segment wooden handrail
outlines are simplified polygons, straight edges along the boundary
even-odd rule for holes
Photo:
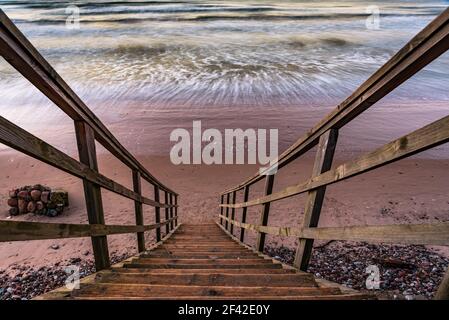
[[[245,202],[234,204],[220,204],[219,207],[234,208],[241,208],[259,205],[276,201],[300,194],[317,188],[335,183],[366,172],[407,157],[445,143],[449,141],[449,116],[445,117],[411,133],[384,145],[372,152],[364,154],[355,160],[349,161],[338,166],[334,169],[328,171],[297,185],[287,187],[280,191]]]
[[[272,165],[279,169],[317,145],[319,137],[331,128],[339,129],[362,113],[434,60],[443,53],[449,49],[449,9],[447,9],[442,13],[410,41],[376,72],[355,91],[352,95],[339,105],[296,142],[278,157],[276,163]],[[270,171],[271,167],[253,176],[236,186],[228,189],[221,194],[225,194],[242,189],[247,185],[256,183],[265,177],[265,173]]]
[[[136,233],[139,253],[145,250],[145,231],[156,229],[157,242],[161,239],[160,228],[166,224],[166,234],[173,230],[178,218],[178,194],[164,185],[146,170],[118,141],[106,127],[73,91],[11,21],[0,8],[0,55],[74,121],[79,157],[78,161],[4,118],[0,116],[0,142],[12,148],[55,167],[83,180],[85,199],[89,225],[31,223],[23,222],[0,222],[0,241],[10,241],[80,237],[91,237],[96,269],[98,271],[110,267],[110,262],[107,235],[122,233]],[[109,226],[105,224],[101,191],[101,187],[134,201],[135,206],[136,226]],[[97,140],[114,156],[124,163],[132,171],[133,191],[99,173],[95,143]],[[155,207],[156,225],[144,225],[143,204]],[[155,189],[154,200],[142,196],[141,183],[142,178],[149,182]],[[171,211],[164,222],[160,222],[160,208],[165,208],[166,212]],[[159,189],[166,193],[166,201],[162,204],[159,199]]]
[[[277,158],[277,162],[263,172],[259,172],[242,183],[221,193],[220,214],[220,224],[225,225],[227,230],[236,226],[240,228],[240,242],[244,241],[245,229],[257,232],[256,250],[263,253],[265,234],[295,237],[299,240],[295,255],[294,266],[303,271],[307,271],[314,240],[340,240],[432,245],[449,245],[449,223],[367,226],[333,227],[325,228],[317,227],[327,186],[367,172],[442,144],[449,142],[449,116],[444,117],[361,156],[331,169],[339,130],[438,57],[449,49],[449,7],[409,42],[350,96]],[[311,176],[308,180],[272,193],[273,175],[268,174],[274,165],[279,170],[318,144]],[[267,226],[271,202],[301,194],[308,192],[304,212],[303,220],[298,227],[283,227]],[[259,225],[246,223],[247,207],[262,205]],[[264,195],[249,200],[249,186],[266,178]],[[436,295],[438,299],[449,299],[449,269]],[[229,196],[243,189],[245,193],[243,203],[229,202]],[[243,208],[241,222],[234,220],[234,215],[229,218],[228,211]],[[226,207],[226,216],[223,212]],[[225,196],[228,200],[224,203]]]
[[[140,171],[142,175],[148,182],[158,185],[160,189],[176,194],[174,191],[164,185],[146,170],[118,141],[106,127],[75,93],[37,50],[11,21],[4,12],[0,9],[0,54],[20,73],[70,117],[76,121],[84,121],[94,130],[95,138],[109,151],[115,156],[132,169]]]
[[[69,238],[90,237],[94,236],[96,237],[117,234],[140,233],[156,229],[168,224],[178,217],[173,217],[163,222],[154,224],[144,225],[115,225],[93,224],[74,224],[52,223],[33,222],[21,221],[0,221],[0,242],[24,241],[33,240],[58,239]]]

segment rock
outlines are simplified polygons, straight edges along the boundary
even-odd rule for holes
[[[59,214],[58,213],[55,209],[48,209],[47,212],[47,216],[54,217],[55,217]]]
[[[56,190],[50,193],[50,198],[49,202],[50,202],[56,206],[60,205],[63,206],[68,206],[69,204],[68,198],[68,194],[66,191],[60,190]]]
[[[9,211],[10,216],[17,216],[19,213],[19,209],[16,207],[12,207],[14,208],[10,208]]]
[[[18,191],[17,189],[13,189],[9,191],[9,197],[12,198],[16,198],[17,196]]]
[[[39,190],[32,190],[30,193],[31,198],[35,201],[39,201],[41,198],[41,194],[43,193]]]
[[[36,205],[35,202],[31,201],[30,201],[27,206],[27,212],[32,213],[34,213],[36,209]]]
[[[50,196],[50,192],[48,191],[43,191],[41,194],[41,201],[44,203],[48,203],[49,201]]]
[[[24,190],[18,192],[17,197],[20,199],[29,201],[30,197],[28,191]]]
[[[61,247],[60,246],[56,244],[52,244],[54,245],[51,245],[51,249],[56,250],[57,250]]]
[[[80,263],[81,262],[81,258],[72,258],[68,261],[72,264]]]
[[[13,207],[18,207],[18,199],[16,198],[11,198],[7,200],[7,202],[8,206]]]
[[[27,212],[27,210],[28,202],[26,200],[19,198],[18,203],[18,208],[19,214],[23,214]]]
[[[86,256],[90,254],[90,251],[86,250],[87,251],[84,251],[83,255]]]

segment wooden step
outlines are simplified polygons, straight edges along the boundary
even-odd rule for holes
[[[298,287],[274,287],[270,286],[248,287],[233,286],[235,287],[213,286],[201,286],[189,285],[185,286],[173,285],[162,285],[130,284],[103,283],[97,283],[83,286],[78,290],[73,291],[72,296],[88,296],[145,297],[170,297],[199,296],[249,297],[266,296],[314,296],[321,295],[342,294],[338,288]]]
[[[253,259],[258,258],[258,255],[249,253],[250,254],[238,254],[228,253],[230,254],[218,253],[218,252],[213,254],[205,253],[179,253],[175,254],[164,252],[165,253],[155,253],[141,254],[140,257],[143,258],[158,258],[181,259],[189,258],[200,259]]]
[[[189,264],[181,264],[177,263],[173,264],[156,264],[134,263],[128,263],[124,264],[124,268],[142,268],[165,269],[193,269],[191,268],[200,269],[281,269],[283,265],[277,264],[203,264],[199,265]]]
[[[192,273],[199,274],[206,274],[219,272],[221,274],[257,274],[261,275],[268,274],[295,274],[298,272],[293,269],[262,269],[258,268],[254,269],[249,268],[234,270],[236,269],[222,269],[218,270],[210,269],[204,269],[190,268],[185,270],[173,269],[163,269],[145,268],[144,266],[136,268],[130,267],[129,266],[125,268],[114,268],[110,270],[110,272],[133,273],[140,273],[144,274],[148,273],[153,274],[158,274],[162,272],[165,274],[175,274],[181,272],[188,274]]]
[[[83,295],[81,296],[68,298],[75,300],[118,300],[116,299],[124,300],[188,300],[192,301],[205,300],[222,300],[226,301],[231,300],[244,300],[246,301],[250,298],[246,297],[210,296],[192,296],[170,297],[137,297],[131,296],[127,297],[123,296],[118,297],[116,296],[87,296]],[[372,300],[376,298],[371,295],[361,294],[345,294],[337,295],[334,294],[330,295],[320,295],[312,296],[314,295],[302,296],[259,296],[251,297],[251,300],[257,301],[272,300],[293,300],[297,301],[308,300],[306,301],[315,300],[336,300],[340,301],[353,300]]]
[[[228,287],[241,286],[265,286],[288,287],[318,287],[312,275],[307,273],[287,274],[244,274],[234,273],[230,274],[213,272],[207,273],[186,273],[186,271],[179,271],[176,273],[164,273],[166,272],[144,273],[110,272],[100,273],[96,278],[98,283],[127,283],[134,284],[175,285],[217,286],[224,286]]]
[[[179,259],[163,258],[136,258],[131,261],[131,263],[146,264],[167,264],[196,265],[205,265],[209,264],[228,265],[233,265],[231,264],[240,265],[270,264],[274,263],[270,260],[261,258],[251,259],[201,259],[183,258]]]

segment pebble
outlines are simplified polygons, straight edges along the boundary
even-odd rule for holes
[[[415,245],[400,246],[390,245],[379,245],[364,243],[352,243],[336,241],[323,247],[314,248],[308,270],[317,277],[342,284],[350,284],[354,290],[366,290],[366,281],[367,277],[366,268],[370,265],[376,265],[380,272],[380,290],[370,292],[386,294],[392,299],[422,298],[431,299],[435,293],[449,265],[449,259],[439,255],[423,246]],[[285,247],[271,247],[267,246],[265,252],[272,257],[279,256],[281,261],[287,264],[292,264],[294,260],[295,250]],[[401,264],[381,264],[378,262],[393,258],[407,263]]]
[[[58,246],[60,245],[55,244],[51,245],[51,249],[56,250],[57,250],[61,247]]]

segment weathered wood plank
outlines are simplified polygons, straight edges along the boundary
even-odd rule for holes
[[[144,225],[143,210],[142,202],[134,201],[135,209],[135,213],[136,225]],[[132,172],[133,184],[134,192],[135,192],[140,195],[141,195],[142,191],[141,182],[141,176],[139,171],[133,170]],[[138,252],[141,252],[145,251],[145,237],[144,232],[138,232],[137,235]],[[156,221],[156,223],[157,223],[161,221]],[[158,203],[159,201],[155,199]]]
[[[166,191],[164,191],[164,203],[166,204],[165,211],[165,219],[167,222],[170,218],[169,213],[169,207],[168,192]],[[166,234],[169,234],[170,230],[170,224],[166,224]]]
[[[67,84],[12,22],[0,8],[0,55],[37,88],[52,101],[63,111],[75,121],[84,121],[93,129],[96,139],[107,149],[124,163],[132,169],[140,171],[145,179],[154,184],[158,184],[162,189],[174,192],[165,186],[149,173],[118,141],[106,127],[84,103],[71,89]]]
[[[421,224],[393,225],[367,226],[331,227],[307,228],[302,229],[298,228],[270,226],[263,226],[233,221],[223,216],[223,219],[227,219],[236,226],[257,232],[261,232],[272,235],[303,238],[307,239],[322,240],[334,240],[361,241],[379,243],[404,244],[427,245],[438,245],[445,246],[449,245],[449,223]]]
[[[339,105],[316,125],[279,156],[276,164],[279,169],[306,152],[318,143],[318,138],[326,131],[332,128],[340,128],[366,110],[430,63],[443,53],[449,49],[449,9],[447,9],[442,13],[411,40],[375,73],[366,81],[348,98]],[[242,189],[244,186],[252,184],[262,179],[264,176],[258,172],[240,184],[223,192],[223,194]]]
[[[260,225],[265,226],[268,224],[269,213],[271,204],[272,203],[268,202],[264,204],[262,209],[260,215],[259,221]],[[273,189],[275,175],[273,174],[271,175],[267,175],[266,178],[265,185],[265,189],[264,193],[266,196],[271,194]],[[256,244],[256,248],[259,252],[263,252],[265,243],[265,233],[259,231],[257,235]]]
[[[226,204],[229,205],[230,203],[230,196],[229,192],[226,196]],[[229,206],[227,206],[226,209],[226,217],[229,218]],[[228,221],[229,220],[225,220],[225,229],[228,230],[228,225],[229,227]]]
[[[449,115],[398,139],[394,140],[372,152],[364,154],[357,159],[347,162],[312,179],[300,184],[288,187],[280,191],[244,203],[224,205],[220,206],[240,208],[258,205],[287,198],[296,195],[327,185],[332,184],[375,169],[385,165],[402,159],[431,148],[440,145],[449,141]]]
[[[435,300],[449,300],[449,269],[448,269],[445,274],[441,282],[435,295]]]
[[[96,155],[95,138],[93,129],[83,121],[75,121],[75,130],[79,156],[80,162],[84,164],[94,171],[98,171],[98,165]],[[95,184],[90,181],[83,179],[85,199],[86,206],[89,224],[98,224],[103,225],[105,224],[101,192],[100,186]],[[109,267],[110,263],[108,245],[106,236],[92,236],[91,238],[96,270],[98,271]]]
[[[152,230],[169,223],[169,221],[165,221],[161,223],[140,226],[128,225],[77,224],[42,223],[40,222],[14,221],[0,221],[0,242],[26,241],[31,240],[60,239],[66,238],[93,237],[103,236],[115,234],[122,234],[143,232]]]
[[[220,198],[220,204],[224,204],[224,195],[221,195]],[[220,215],[223,215],[224,208],[222,207],[220,207]],[[223,221],[220,217],[220,223],[222,226],[223,222]]]
[[[154,198],[156,202],[159,202],[160,200],[160,194],[159,187],[156,185],[154,185]],[[155,207],[155,221],[156,223],[160,223],[161,219],[160,218],[160,209],[159,207]],[[158,228],[156,230],[156,240],[158,243],[161,239],[161,230],[162,229]]]
[[[249,195],[249,185],[246,185],[244,189],[244,197],[243,201],[246,202],[248,201]],[[247,212],[247,207],[244,207],[242,213],[242,223],[244,223],[246,222]],[[245,234],[245,230],[244,228],[240,228],[240,241],[243,242],[244,242]]]
[[[236,192],[235,190],[232,194],[232,204],[235,204],[236,202]],[[231,211],[231,220],[234,220],[235,218],[235,208],[232,208]],[[232,235],[233,233],[233,224],[230,225],[230,230],[229,230]]]
[[[82,179],[85,179],[113,192],[136,201],[142,202],[148,205],[164,207],[165,205],[144,197],[121,185],[93,170],[84,164],[77,161],[64,153],[0,116],[0,142],[10,147],[61,170]]]
[[[338,137],[338,130],[334,129],[331,129],[321,136],[317,151],[311,178],[313,178],[331,169],[333,159]],[[316,189],[309,191],[307,196],[303,219],[301,226],[304,228],[317,227],[326,190],[326,186],[323,186]],[[308,266],[312,251],[313,245],[313,239],[300,239],[295,254],[294,266],[303,271],[307,271]]]
[[[173,218],[174,214],[173,207],[172,208],[173,202],[173,194],[170,193],[169,196],[169,201],[170,205],[171,205],[169,209],[170,215],[170,219]],[[170,229],[173,230],[174,228],[174,224],[173,220],[170,224]]]

